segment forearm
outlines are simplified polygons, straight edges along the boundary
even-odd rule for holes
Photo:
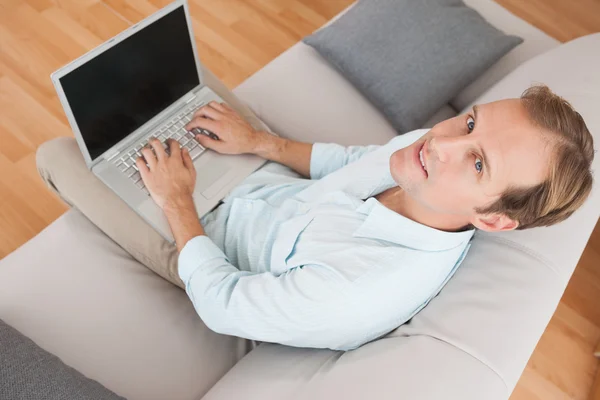
[[[197,236],[205,235],[204,229],[200,223],[193,199],[191,195],[186,195],[168,202],[165,204],[164,211],[172,232],[175,239],[178,251],[180,252],[189,240]]]
[[[254,152],[257,155],[268,160],[282,164],[292,169],[305,177],[310,177],[310,165],[312,149],[313,144],[300,142],[275,136],[265,132],[259,132],[261,139],[258,143]]]

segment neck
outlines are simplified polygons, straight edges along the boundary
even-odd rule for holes
[[[463,217],[436,212],[428,208],[417,202],[403,190],[399,187],[398,186],[381,193],[375,197],[381,204],[405,217],[414,221],[433,228],[444,231],[454,232],[466,230],[472,228],[468,220]]]

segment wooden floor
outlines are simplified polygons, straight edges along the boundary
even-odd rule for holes
[[[55,137],[72,135],[49,78],[50,73],[166,4],[170,0],[0,0],[0,259],[31,238],[65,211],[66,207],[45,188],[38,176],[35,166],[35,150],[41,143]],[[230,87],[234,87],[303,37],[322,25],[349,4],[353,0],[189,0],[199,52],[204,63]],[[590,388],[598,363],[592,355],[594,346],[600,339],[600,230],[597,226],[553,319],[540,342],[511,399],[522,400],[585,399]],[[600,0],[496,0],[508,9],[558,39],[564,41],[600,30]]]

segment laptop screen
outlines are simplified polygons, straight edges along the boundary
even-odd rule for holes
[[[181,6],[59,79],[92,160],[95,159],[199,84],[199,79],[185,14],[183,6]]]

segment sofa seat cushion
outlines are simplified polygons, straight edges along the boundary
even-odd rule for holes
[[[70,210],[37,236],[0,262],[0,317],[49,352],[58,356],[67,364],[121,396],[131,399],[198,399],[247,353],[246,341],[235,337],[217,334],[206,327],[197,315],[184,291],[162,279],[137,262],[76,210]]]

